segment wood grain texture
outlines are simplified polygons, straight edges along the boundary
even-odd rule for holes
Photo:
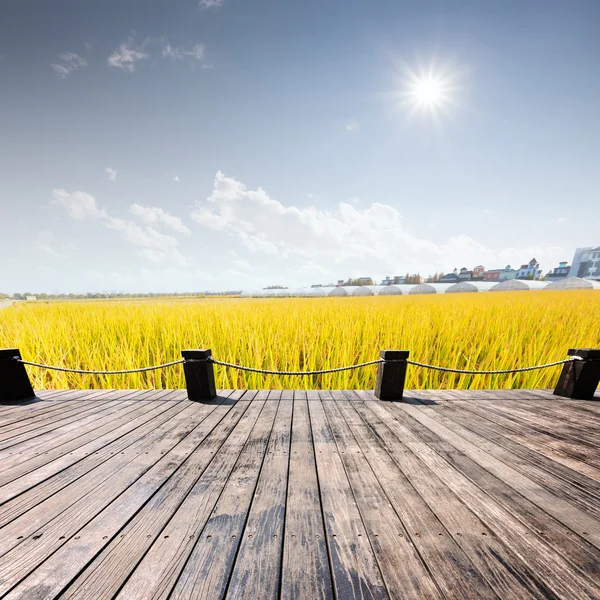
[[[185,390],[61,390],[39,393],[36,401],[0,406],[0,597],[44,600],[48,598],[101,599],[265,598],[343,600],[355,598],[529,598],[600,599],[600,404],[557,397],[547,390],[406,390],[403,402],[377,401],[372,391],[225,391],[212,401],[189,402]]]
[[[374,553],[372,548],[341,459],[322,404],[333,401],[330,393],[319,392],[320,399],[313,399],[313,394],[308,394],[309,410],[321,497],[335,592],[338,598],[363,598],[376,599],[389,597]]]
[[[294,396],[294,403],[289,472],[281,589],[281,599],[286,600],[301,600],[307,598],[318,600],[333,600],[333,588],[322,514],[313,442],[309,416],[306,391],[295,391]]]

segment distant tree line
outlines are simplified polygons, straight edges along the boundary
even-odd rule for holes
[[[52,294],[42,293],[29,293],[31,292],[8,294],[4,293],[0,293],[0,299],[26,300],[29,297],[34,297],[38,300],[91,299],[108,299],[131,298],[175,297],[197,297],[214,296],[239,295],[242,290],[230,290],[222,292],[210,292],[156,293],[91,293],[91,292],[79,294],[71,293]]]

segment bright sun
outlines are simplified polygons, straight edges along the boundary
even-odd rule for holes
[[[442,85],[434,79],[428,78],[417,81],[414,86],[413,92],[415,101],[423,105],[436,105],[441,103],[444,97]]]
[[[441,114],[449,111],[451,107],[456,106],[456,75],[447,70],[436,68],[433,63],[429,68],[416,70],[405,69],[405,80],[399,93],[400,99],[400,106],[408,109],[411,118],[417,115],[426,116],[438,122]]]

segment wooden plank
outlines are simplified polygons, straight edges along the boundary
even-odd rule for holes
[[[89,401],[81,400],[74,400],[69,402],[54,403],[46,402],[37,404],[31,407],[30,411],[17,413],[14,410],[6,414],[0,426],[0,440],[6,439],[11,432],[20,430],[27,431],[25,428],[35,428],[36,424],[44,425],[44,422],[51,423],[66,417],[71,414],[75,414],[79,411],[92,408],[94,406]],[[101,404],[111,392],[107,391],[97,391],[97,397]],[[130,391],[130,395],[135,392]]]
[[[523,496],[519,494],[503,481],[493,475],[422,425],[411,419],[410,424],[411,438],[423,441],[459,473],[464,475],[523,524],[576,566],[600,585],[600,552]],[[386,423],[391,428],[395,428],[399,425],[393,421],[398,419],[393,415],[391,420],[386,418]]]
[[[126,562],[127,575],[143,555],[138,548],[149,545],[147,532],[152,532],[155,539],[162,527],[184,498],[213,456],[208,450],[215,437],[214,433],[221,431],[223,422],[233,425],[243,412],[243,407],[222,404],[209,411],[211,407],[195,403],[195,411],[208,415],[188,435],[120,496],[61,546],[42,564],[12,590],[8,597],[35,597],[43,589],[43,597],[56,596],[75,578],[98,553],[109,546],[128,549],[126,553],[121,553],[119,564],[114,568],[122,572],[121,560]],[[106,576],[100,591],[96,590],[91,596],[97,598],[116,593],[121,582],[112,569]],[[86,592],[80,588],[77,593],[86,597]],[[132,525],[132,516],[138,525],[136,530]],[[229,412],[233,413],[233,421],[227,417]]]
[[[219,422],[205,438],[186,462],[123,528],[118,532],[119,518],[113,523],[107,519],[111,507],[77,535],[74,540],[85,538],[86,542],[69,541],[63,554],[65,563],[75,562],[75,569],[63,567],[62,582],[68,582],[79,569],[79,574],[60,597],[67,598],[95,597],[112,599],[153,544],[166,540],[163,529],[186,497],[191,487],[197,482],[235,427],[240,425],[240,419],[248,419],[247,410],[254,392],[235,391],[206,421],[211,420],[218,411],[224,414]],[[87,560],[99,551],[96,558],[81,571]],[[237,402],[243,394],[247,399]],[[110,541],[103,541],[105,537]]]
[[[389,597],[365,528],[355,502],[354,497],[324,411],[323,402],[333,401],[330,394],[326,392],[313,393],[308,392],[309,413],[313,438],[322,506],[335,593],[338,598],[364,597],[374,599]]]
[[[593,417],[587,418],[583,427],[580,417],[572,418],[566,408],[560,411],[560,415],[545,416],[543,410],[538,403],[531,403],[526,407],[512,403],[495,403],[488,406],[491,411],[499,411],[507,418],[512,419],[530,427],[532,430],[550,434],[556,437],[572,443],[579,444],[590,449],[596,456],[600,451],[600,428],[594,421]]]
[[[76,490],[65,490],[29,512],[24,519],[17,519],[4,528],[10,537],[18,530],[24,537],[21,541],[16,536],[5,545],[13,545],[12,551],[4,552],[0,558],[0,594],[5,594],[35,569],[92,519],[118,498],[117,505],[123,512],[121,526],[126,522],[130,505],[137,496],[137,501],[142,503],[174,472],[195,446],[194,429],[215,410],[215,405],[204,404],[200,406],[188,403],[186,408],[167,423],[145,438],[132,454],[130,461],[120,455],[106,461],[97,471],[108,465],[113,474],[103,480],[91,477],[84,477]],[[65,499],[64,491],[71,491],[69,497]]]
[[[566,411],[575,418],[581,418],[582,414],[588,419],[596,423],[600,423],[600,411],[591,411],[585,410],[587,406],[596,404],[584,400],[568,399],[563,397],[551,395],[541,395],[540,393],[534,404],[545,409],[552,416],[556,416],[556,411],[568,410]]]
[[[313,443],[305,391],[295,391],[287,499],[281,589],[281,600],[333,600],[333,588],[320,500]]]
[[[563,523],[577,532],[589,531],[589,540],[596,540],[600,549],[600,503],[584,490],[577,490],[563,480],[494,442],[475,433],[466,427],[449,418],[443,413],[430,407],[406,405],[406,411],[416,411],[429,417],[434,416],[436,425],[443,427],[453,435],[457,441],[461,441],[462,447],[477,448],[479,457],[489,457],[495,466],[510,465],[510,471],[519,476],[519,484],[535,490],[536,496],[543,504],[541,508],[548,510],[546,505],[551,503],[553,512],[549,513],[558,518],[558,514]],[[413,412],[408,413],[414,416]]]
[[[541,462],[549,468],[556,469],[557,473],[568,481],[572,481],[577,486],[579,481],[589,491],[600,493],[600,469],[586,463],[581,460],[588,455],[580,449],[572,450],[571,446],[559,442],[549,435],[533,431],[525,426],[504,418],[500,415],[473,405],[473,403],[455,403],[448,409],[462,418],[461,423],[466,426],[474,423],[491,431],[493,436],[503,443],[502,437],[515,443],[515,452],[521,452],[520,447],[526,448],[546,458]],[[573,471],[582,475],[585,479],[572,478]],[[568,468],[565,472],[560,466]]]
[[[69,468],[60,472],[0,506],[0,527],[4,527],[4,531],[20,531],[17,535],[0,538],[0,556],[14,545],[18,535],[26,536],[34,533],[36,529],[59,514],[72,503],[89,493],[97,487],[104,492],[119,493],[114,488],[110,488],[108,483],[115,474],[122,473],[124,482],[128,477],[134,477],[138,469],[145,469],[150,460],[165,449],[156,444],[163,441],[167,444],[171,442],[176,443],[186,426],[183,422],[191,413],[186,405],[178,403],[156,415],[148,422],[99,451],[87,456]],[[37,479],[37,470],[13,483],[19,483],[23,480],[29,482],[30,476]]]
[[[598,575],[598,561],[585,561],[585,553],[578,553],[584,559],[582,563],[576,564],[568,562],[557,549],[561,545],[548,544],[540,537],[531,534],[531,530],[518,520],[502,505],[491,500],[489,496],[470,480],[475,475],[471,473],[467,476],[454,468],[442,458],[438,451],[433,449],[430,442],[423,442],[421,430],[418,434],[412,432],[413,423],[420,423],[408,416],[416,407],[408,405],[393,407],[372,404],[367,405],[384,419],[394,434],[419,455],[420,459],[432,469],[451,491],[457,494],[473,513],[479,517],[515,554],[525,557],[532,569],[546,588],[559,597],[593,597],[598,588],[597,584],[592,584],[590,579]],[[449,442],[445,435],[438,435],[436,429],[443,433],[432,418],[422,419],[425,423],[423,428],[428,430],[430,434]],[[456,445],[452,443],[454,453],[458,455]],[[569,547],[569,543],[565,541],[564,548]],[[596,553],[596,549],[591,549],[591,555]],[[580,570],[583,564],[586,570]]]
[[[20,468],[21,473],[29,472],[26,466],[28,462],[43,460],[43,456],[47,457],[46,462],[88,442],[115,428],[124,421],[125,415],[141,414],[142,411],[150,409],[152,405],[136,400],[119,400],[111,404],[107,404],[104,409],[90,414],[75,422],[22,442],[0,451],[0,486],[7,481],[5,473],[9,469]],[[15,465],[8,457],[16,454],[21,455]]]
[[[261,468],[264,462],[277,413],[281,406],[279,400],[280,392],[270,392],[262,411],[222,492],[209,519],[197,538],[196,543],[183,569],[169,598],[220,598],[224,597],[234,564],[244,532],[244,527],[256,488]]]
[[[293,411],[293,391],[283,391],[257,485],[227,591],[227,598],[238,598],[246,594],[266,600],[279,598],[280,578],[282,559],[290,452],[291,430]],[[194,593],[191,589],[184,596],[194,598]],[[207,599],[215,596],[205,594]]]
[[[135,417],[133,416],[110,433],[106,433],[95,440],[71,450],[68,454],[61,454],[46,463],[35,465],[36,457],[23,462],[25,472],[0,486],[0,505],[5,505],[0,508],[1,518],[6,518],[6,509],[11,510],[5,503],[56,475],[52,480],[23,496],[18,503],[21,511],[25,512],[30,507],[58,491],[102,462],[109,456],[122,451],[140,437],[149,433],[155,426],[153,419],[165,411],[172,410],[174,405],[170,402],[163,403],[154,403],[149,407],[142,407],[142,413]],[[11,478],[12,472],[5,471],[2,477]],[[31,461],[36,468],[27,470]],[[117,443],[109,449],[104,448],[113,442]],[[18,465],[14,465],[14,469],[18,470]]]
[[[151,414],[157,403],[124,400],[115,402],[114,408],[110,406],[100,413],[91,415],[60,430],[26,441],[0,452],[0,487],[34,470],[68,454],[72,457],[79,457],[103,447],[112,439],[111,432],[146,414]],[[74,458],[70,462],[77,462]]]
[[[366,456],[375,451],[373,440],[366,444],[364,439],[356,440],[343,415],[355,410],[341,392],[332,392],[333,397],[340,402],[324,402],[323,406],[328,423],[353,493],[357,508],[359,512],[389,595],[392,598],[418,599],[423,598],[439,598],[443,597],[431,576],[427,566],[412,543],[399,516],[392,506],[392,500],[383,489]],[[476,597],[483,598],[495,597],[482,580],[485,589]],[[470,591],[479,591],[477,587],[471,586]],[[393,475],[398,476],[397,469]],[[439,539],[434,538],[436,545]]]
[[[34,409],[39,405],[50,405],[55,403],[59,404],[60,401],[73,395],[78,390],[50,390],[47,392],[54,392],[51,394],[38,395],[32,399],[16,403],[3,403],[0,399],[0,417],[12,411],[21,412],[25,414],[30,410]]]
[[[268,392],[260,392],[250,401],[246,402],[247,408],[242,418],[215,450],[214,457],[183,502],[164,528],[160,536],[152,546],[119,592],[119,598],[168,598],[190,555],[199,541],[210,544],[210,540],[205,539],[202,533],[207,522],[215,508],[232,473],[239,463],[241,469],[240,457],[249,440],[251,445],[248,452],[253,453],[270,430],[269,413],[273,419],[277,408],[276,404],[266,402]],[[263,424],[259,417],[265,409],[269,411]],[[245,462],[250,456],[247,452],[242,460]]]
[[[253,400],[243,403],[248,406],[241,419],[219,447],[215,448],[214,457],[204,472],[133,572],[120,591],[118,597],[127,599],[144,598],[167,598],[175,585],[178,577],[202,532],[204,527],[214,508],[265,405],[266,393],[260,392]]]
[[[369,447],[368,459],[406,527],[406,536],[416,548],[433,576],[444,597],[501,597],[538,598],[547,596],[540,594],[538,577],[518,555],[507,548],[499,537],[478,517],[463,504],[459,496],[452,492],[430,467],[424,464],[419,455],[401,441],[387,425],[387,420],[379,417],[372,403],[366,403],[362,406],[340,407],[361,445]]]
[[[60,444],[60,439],[71,439],[77,436],[80,430],[83,435],[87,426],[94,428],[93,423],[97,423],[102,419],[109,418],[135,401],[120,400],[114,399],[109,396],[104,403],[98,403],[97,407],[86,411],[74,418],[70,418],[64,422],[57,422],[51,426],[30,431],[23,436],[13,437],[5,443],[0,451],[1,471],[11,467],[16,463],[20,462],[24,457],[28,457],[54,449]]]
[[[117,399],[107,399],[92,403],[87,403],[80,405],[72,405],[69,411],[65,414],[52,415],[40,422],[34,422],[27,424],[12,424],[16,427],[11,430],[5,430],[3,434],[0,432],[0,451],[25,441],[30,440],[69,424],[75,423],[80,419],[84,417],[107,409],[119,402]]]

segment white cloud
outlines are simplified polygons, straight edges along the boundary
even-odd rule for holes
[[[557,250],[549,247],[536,249],[532,254],[532,248],[503,250],[488,248],[468,235],[455,235],[446,239],[430,240],[408,230],[397,207],[379,203],[373,203],[363,208],[344,202],[324,208],[313,206],[289,206],[271,197],[261,188],[250,190],[243,183],[218,172],[215,178],[212,192],[206,200],[198,202],[192,213],[192,219],[204,227],[231,236],[244,248],[256,256],[254,260],[243,258],[251,262],[259,275],[270,268],[270,272],[284,272],[284,267],[291,269],[289,278],[297,281],[299,275],[319,279],[334,273],[344,276],[362,274],[375,275],[393,272],[397,274],[420,271],[423,275],[452,269],[455,264],[470,266],[481,263],[491,268],[501,268],[508,262],[521,264],[535,255],[539,260],[553,258]]]
[[[196,60],[202,60],[204,57],[204,44],[196,44],[188,50],[180,47],[173,47],[170,43],[166,43],[162,49],[162,56],[165,58],[170,58],[176,60],[180,60],[186,58],[190,58]]]
[[[84,68],[88,65],[87,61],[76,53],[70,52],[61,54],[58,58],[60,62],[51,64],[51,67],[58,76],[62,79],[66,78],[73,72],[79,69]]]
[[[356,131],[360,129],[360,125],[358,121],[354,120],[352,120],[346,124],[346,131],[353,132],[351,131]]]
[[[152,207],[144,207],[136,203],[130,206],[130,212],[141,220],[146,225],[158,225],[160,224],[175,231],[189,236],[192,232],[183,223],[180,218],[172,215],[160,208]]]
[[[174,182],[178,182],[180,181],[179,176],[175,175],[175,177],[174,175],[172,179]]]
[[[110,181],[115,181],[117,178],[117,171],[109,167],[105,167],[104,171]]]
[[[97,206],[95,198],[89,194],[79,191],[70,193],[63,189],[54,189],[52,193],[52,204],[66,208],[68,213],[73,219],[82,221],[88,218],[105,218],[107,215],[104,209]]]
[[[224,1],[225,0],[200,0],[199,4],[202,9],[206,9],[217,8],[223,5]]]
[[[133,34],[124,42],[108,57],[107,62],[109,66],[122,69],[128,72],[133,72],[137,61],[149,58],[149,54],[144,50],[145,42],[141,45],[136,44]]]
[[[104,208],[99,208],[94,197],[84,192],[78,191],[70,193],[62,189],[55,189],[52,193],[52,204],[65,208],[71,217],[80,221],[89,218],[98,220],[105,228],[118,231],[124,241],[140,248],[136,254],[157,263],[186,265],[189,260],[178,251],[178,241],[174,236],[163,234],[150,224],[160,224],[185,234],[189,235],[190,231],[183,224],[179,218],[173,216],[158,208],[146,208],[136,204],[130,206],[130,211],[142,220],[143,226],[134,221],[120,218],[109,215]]]

